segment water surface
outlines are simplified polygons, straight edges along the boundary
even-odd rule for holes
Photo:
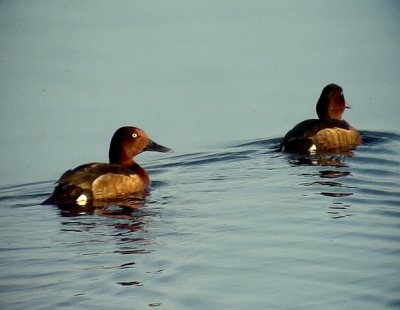
[[[143,160],[153,179],[151,192],[146,201],[136,209],[126,209],[116,206],[88,210],[84,208],[69,210],[39,204],[52,192],[53,184],[49,181],[0,188],[1,220],[1,275],[0,298],[3,309],[107,308],[138,309],[153,307],[168,309],[252,308],[305,309],[392,309],[399,308],[400,232],[399,220],[400,136],[396,134],[363,131],[365,143],[349,157],[334,153],[319,161],[320,165],[314,165],[318,158],[305,158],[276,152],[278,139],[232,142],[227,146],[198,153],[186,153]]]
[[[324,86],[332,82],[343,87],[345,96],[352,109],[346,111],[346,120],[358,129],[400,133],[399,116],[400,44],[400,6],[397,0],[314,1],[298,2],[277,0],[269,1],[162,1],[155,3],[139,1],[84,1],[43,0],[38,2],[0,1],[0,143],[7,146],[0,152],[0,184],[11,185],[56,178],[59,172],[86,162],[106,161],[109,140],[116,129],[125,125],[137,126],[147,131],[155,140],[180,152],[202,151],[211,145],[219,146],[235,139],[260,139],[281,137],[294,125],[307,118],[315,117],[315,104]]]
[[[0,1],[0,250],[0,309],[216,309],[387,309],[400,308],[399,213],[400,94],[398,84],[400,77],[399,2],[390,0],[288,1],[76,1],[45,0],[32,2]],[[142,154],[136,160],[148,170],[153,181],[150,195],[133,209],[116,206],[93,209],[63,209],[39,204],[51,193],[56,179],[66,170],[87,162],[107,161],[108,145],[114,130],[127,125],[141,127],[156,141],[175,150],[174,154]],[[323,157],[301,157],[275,152],[279,139],[298,122],[315,116],[315,104],[323,87],[332,82],[341,85],[351,109],[346,111],[345,119],[363,132],[364,144],[351,154],[335,154]]]

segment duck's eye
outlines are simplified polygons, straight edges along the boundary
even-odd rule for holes
[[[137,138],[138,136],[138,134],[137,133],[133,133],[132,136],[132,138]]]

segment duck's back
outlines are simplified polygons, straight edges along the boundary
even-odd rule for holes
[[[361,143],[361,137],[358,131],[350,126],[346,121],[333,119],[329,120],[312,119],[301,122],[286,134],[281,145],[281,150],[289,152],[297,152],[320,151],[353,149]]]
[[[116,164],[100,163],[91,163],[82,165],[74,169],[66,171],[57,182],[57,185],[53,193],[45,203],[63,204],[78,203],[78,199],[84,199],[83,205],[89,200],[110,199],[128,195],[146,190],[149,184],[149,179],[147,173],[138,165],[128,168]]]

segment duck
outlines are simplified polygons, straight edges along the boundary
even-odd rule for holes
[[[362,139],[359,131],[351,126],[343,118],[343,114],[346,108],[350,108],[346,103],[344,96],[342,87],[333,83],[324,87],[318,100],[316,106],[316,111],[319,119],[309,119],[301,122],[292,128],[284,137],[280,145],[280,151],[296,153],[311,153],[331,151],[343,151],[352,150],[362,143]]]
[[[155,142],[149,138],[146,132],[136,127],[125,126],[116,130],[112,137],[109,148],[109,163],[104,163],[96,162],[84,164],[63,173],[56,183],[57,184],[51,196],[42,203],[45,204],[68,205],[83,206],[94,205],[96,201],[104,205],[104,201],[133,196],[138,197],[143,197],[150,185],[150,178],[146,171],[138,164],[134,160],[135,156],[145,151],[168,152],[172,152],[172,150]]]

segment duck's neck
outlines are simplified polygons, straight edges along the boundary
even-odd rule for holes
[[[132,159],[125,159],[127,160],[120,161],[115,164],[117,164],[121,166],[129,168],[133,168],[139,165]]]
[[[126,167],[134,166],[135,164],[134,160],[133,159],[133,154],[129,154],[128,150],[124,148],[118,148],[114,146],[111,144],[109,151],[109,163],[113,164],[117,164],[121,166]]]
[[[342,120],[343,118],[344,106],[338,105],[330,104],[326,106],[317,106],[317,112],[319,119],[324,120],[331,120],[329,119]]]
[[[345,101],[343,96],[335,96],[331,94],[327,97],[322,97],[318,100],[316,108],[316,113],[317,111],[318,117],[322,120],[330,120],[328,119],[342,120],[343,118],[343,114],[346,106]]]
[[[114,152],[110,150],[109,155],[109,162],[112,164],[117,164],[124,167],[132,167],[136,165],[137,165],[132,158],[126,155],[126,154]]]

